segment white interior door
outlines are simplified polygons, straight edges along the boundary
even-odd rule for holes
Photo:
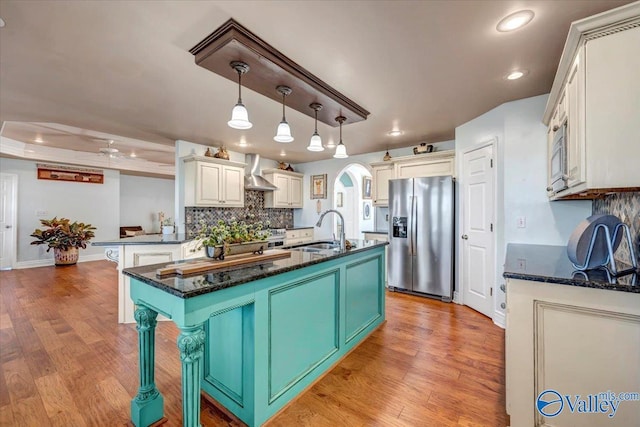
[[[15,256],[16,230],[17,192],[17,175],[11,174],[0,173],[0,269],[12,269]]]
[[[462,267],[461,278],[464,304],[487,316],[492,317],[494,309],[492,290],[495,274],[495,244],[494,223],[495,189],[493,167],[493,145],[489,145],[464,153],[463,158],[462,207],[462,228],[461,232],[462,258],[459,263]]]

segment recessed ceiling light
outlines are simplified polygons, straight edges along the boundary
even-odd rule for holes
[[[137,156],[133,151],[130,155],[131,158],[136,158]]]
[[[515,80],[519,79],[527,74],[527,71],[525,70],[517,70],[513,71],[506,76],[504,77],[508,80]]]
[[[522,27],[530,22],[534,17],[534,12],[530,10],[523,10],[516,12],[509,15],[504,18],[497,24],[496,29],[501,32],[507,32],[515,30]]]
[[[281,158],[282,157],[285,157],[286,155],[286,153],[283,149],[280,153]]]
[[[387,132],[387,135],[392,136],[399,136],[403,134],[404,132],[400,130],[394,130]]]
[[[44,142],[42,138],[38,136],[38,138],[37,136],[34,140],[34,142],[38,143],[42,143]]]

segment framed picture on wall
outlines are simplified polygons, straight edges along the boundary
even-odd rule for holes
[[[371,217],[371,206],[370,202],[365,201],[364,203],[363,201],[363,219],[365,220],[369,220]]]
[[[310,196],[311,199],[327,199],[327,174],[322,174],[320,175],[313,175],[310,177],[311,181]]]
[[[342,192],[338,192],[336,196],[336,207],[343,207],[344,197],[344,193]]]
[[[364,176],[363,179],[363,199],[371,199],[372,195],[371,191],[372,181],[371,177]]]

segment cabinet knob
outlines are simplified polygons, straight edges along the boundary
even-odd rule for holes
[[[468,235],[465,234],[460,237],[464,240],[468,240]]]
[[[554,132],[558,130],[559,128],[559,126],[558,125],[554,125],[553,130]]]
[[[553,191],[553,188],[551,186],[547,186],[549,187],[546,187],[546,191],[551,192]]]
[[[503,309],[507,308],[506,307],[506,305],[504,302],[500,304],[500,307]]]
[[[501,284],[500,287],[499,287],[501,291],[505,292],[506,288],[504,284]]]

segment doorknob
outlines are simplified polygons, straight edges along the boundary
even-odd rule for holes
[[[5,228],[8,229],[9,229],[13,227],[10,225],[5,225]]]
[[[461,239],[468,240],[468,235],[465,234],[461,236],[463,238]]]

